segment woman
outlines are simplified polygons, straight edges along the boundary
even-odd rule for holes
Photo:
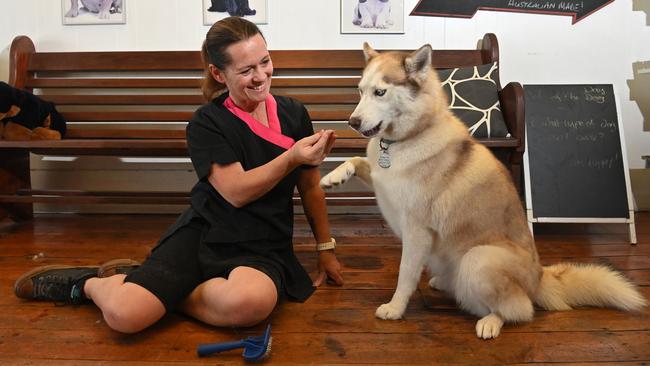
[[[340,266],[333,249],[335,242],[330,236],[323,190],[319,186],[319,165],[332,147],[334,137],[331,130],[314,133],[306,108],[295,100],[270,94],[273,65],[262,34],[254,24],[239,17],[228,17],[214,24],[208,32],[202,48],[205,71],[202,91],[210,102],[197,110],[187,127],[187,139],[191,159],[199,179],[191,193],[191,205],[161,239],[141,266],[132,261],[114,261],[100,269],[93,267],[45,266],[29,271],[16,281],[15,292],[18,297],[75,303],[90,299],[101,309],[105,320],[112,329],[125,333],[138,332],[153,324],[170,311],[179,310],[203,322],[217,326],[246,326],[255,324],[266,318],[280,300],[305,301],[327,276],[341,286]],[[296,186],[300,192],[305,212],[317,242],[319,275],[313,283],[294,255],[292,246],[293,220],[292,196]]]

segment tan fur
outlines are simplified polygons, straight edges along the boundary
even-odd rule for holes
[[[533,317],[533,302],[548,309],[565,310],[578,305],[608,306],[626,310],[635,310],[645,306],[645,300],[623,276],[605,267],[594,265],[562,264],[542,269],[518,194],[507,171],[488,149],[471,138],[464,124],[450,112],[436,72],[431,67],[431,48],[427,45],[410,54],[397,52],[378,53],[366,44],[363,49],[368,62],[360,82],[361,100],[350,119],[360,123],[356,128],[370,137],[366,158],[355,157],[345,162],[320,180],[323,187],[338,186],[355,175],[373,187],[382,213],[393,230],[404,241],[397,288],[390,302],[379,307],[375,316],[384,319],[400,319],[425,267],[432,275],[430,285],[452,295],[462,308],[482,318],[476,324],[477,337],[486,339],[498,336],[504,322],[530,321]],[[388,147],[391,165],[388,169],[378,166],[381,138],[396,141]]]

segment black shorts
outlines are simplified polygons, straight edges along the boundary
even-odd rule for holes
[[[164,239],[154,248],[148,258],[137,268],[126,277],[125,281],[137,284],[145,288],[156,296],[163,304],[168,312],[174,311],[179,304],[200,284],[212,278],[220,277],[227,278],[232,270],[239,266],[244,266],[254,268],[264,273],[273,280],[278,292],[278,301],[285,299],[283,288],[282,277],[277,268],[253,257],[243,257],[228,261],[226,266],[219,268],[205,268],[206,261],[200,258],[200,253],[205,256],[205,250],[201,250],[202,240],[207,223],[199,219],[193,219],[190,223],[180,228]]]

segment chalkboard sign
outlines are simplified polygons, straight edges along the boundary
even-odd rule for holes
[[[471,18],[479,10],[521,12],[573,16],[573,24],[581,20],[587,16],[614,1],[615,0],[580,0],[566,1],[544,0],[528,0],[524,1],[518,0],[420,0],[409,15],[418,15]]]
[[[622,144],[613,85],[525,85],[525,107],[530,201],[533,217],[560,218],[631,218],[629,181],[625,153]]]

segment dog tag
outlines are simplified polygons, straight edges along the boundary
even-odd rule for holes
[[[382,168],[387,168],[391,167],[390,156],[387,150],[382,150],[378,159],[378,165]]]

